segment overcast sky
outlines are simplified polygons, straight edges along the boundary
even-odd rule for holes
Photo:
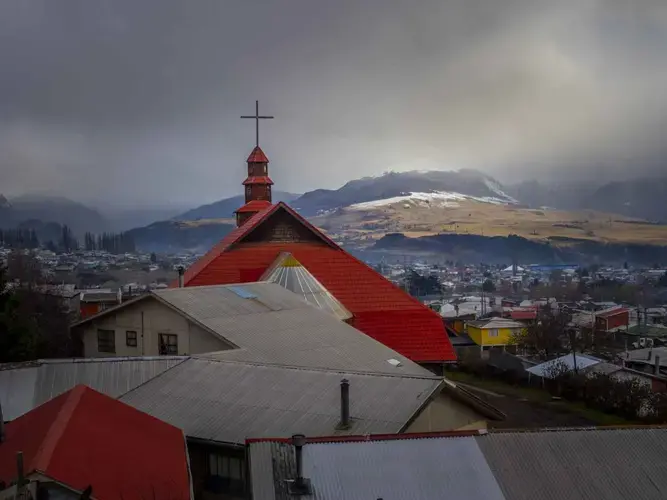
[[[261,125],[261,144],[271,161],[270,170],[277,189],[300,192],[316,188],[336,188],[351,179],[392,170],[477,168],[508,182],[523,178],[613,178],[666,171],[667,105],[667,4],[666,0],[264,0],[0,0],[0,192],[10,195],[39,191],[69,196],[77,200],[130,205],[198,204],[241,193],[245,159],[254,145],[254,123],[238,116],[254,112],[254,99],[260,99],[260,112],[277,118]]]

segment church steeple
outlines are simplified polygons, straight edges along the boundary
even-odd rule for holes
[[[256,120],[256,145],[247,159],[247,177],[243,183],[245,191],[245,204],[235,211],[237,222],[237,226],[240,226],[255,214],[263,210],[272,205],[271,190],[273,182],[268,175],[268,165],[269,161],[267,157],[259,146],[259,119],[273,119],[273,116],[259,116],[258,101],[256,101],[256,112],[254,116],[243,116],[240,118],[248,118]]]

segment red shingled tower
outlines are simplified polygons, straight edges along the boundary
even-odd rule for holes
[[[268,175],[268,166],[269,160],[259,146],[255,146],[247,160],[248,175],[243,184],[245,187],[245,204],[236,211],[237,226],[244,224],[250,217],[272,205],[271,194],[271,188],[273,182]]]
[[[254,116],[243,116],[240,118],[254,119],[256,122],[256,145],[247,159],[247,166],[248,172],[247,177],[243,184],[245,187],[245,204],[235,211],[238,228],[254,215],[264,210],[272,205],[271,192],[271,188],[273,182],[268,175],[268,166],[269,160],[259,145],[259,119],[273,119],[273,116],[259,116],[258,101],[256,101],[256,112]]]

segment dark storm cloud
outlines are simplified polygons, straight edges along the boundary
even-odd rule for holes
[[[253,143],[253,124],[240,122],[238,115],[252,113],[255,98],[276,120],[263,126],[262,142],[272,161],[272,174],[282,190],[334,187],[352,178],[392,169],[477,167],[499,177],[542,176],[580,176],[605,171],[611,177],[660,170],[667,113],[667,69],[663,60],[667,42],[667,6],[664,1],[568,0],[559,1],[431,0],[412,2],[387,0],[291,1],[159,0],[5,0],[0,3],[0,192],[51,191],[81,199],[120,203],[204,202],[239,192],[244,159]]]

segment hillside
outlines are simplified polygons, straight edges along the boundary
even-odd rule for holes
[[[154,223],[147,226],[133,229],[128,232],[134,239],[137,248],[144,251],[168,252],[186,249],[191,250],[206,251],[220,240],[236,226],[232,219],[218,219],[216,220],[203,220],[195,222],[187,221],[163,221]]]
[[[233,217],[233,212],[245,203],[245,199],[243,195],[240,195],[220,200],[216,202],[198,207],[176,216],[172,219],[182,221],[194,221],[204,219],[217,219]],[[277,191],[272,191],[272,198],[274,203],[282,201],[289,203],[298,198],[300,195],[287,192]]]
[[[581,208],[582,200],[605,200],[609,195],[599,194],[597,198],[592,195],[599,190],[590,186],[550,187],[534,182],[506,188],[489,176],[471,169],[452,172],[415,172],[393,173],[350,181],[338,190],[317,190],[306,193],[289,203],[313,222],[350,248],[367,249],[387,235],[397,233],[413,238],[443,235],[475,235],[483,237],[506,237],[514,234],[538,244],[564,247],[590,242],[606,245],[632,245],[667,246],[667,226],[650,222],[643,218],[613,214],[606,211]],[[224,213],[228,217],[244,200],[238,195],[182,214],[174,221],[155,224],[139,229],[138,245],[143,246],[151,244],[166,248],[204,248],[211,245],[234,224],[218,214]],[[549,206],[560,205],[568,209],[545,208]]]
[[[63,225],[68,225],[76,235],[82,236],[87,230],[96,233],[107,230],[108,222],[98,211],[84,205],[62,197],[57,197],[37,195],[27,195],[14,198],[8,201],[3,197],[4,202],[0,203],[0,228],[14,228],[27,221],[40,221],[44,223],[54,222]]]
[[[351,205],[310,219],[316,224],[352,243],[365,244],[391,233],[402,233],[412,237],[442,234],[474,234],[484,236],[507,236],[513,233],[534,241],[546,241],[552,239],[568,239],[598,241],[608,243],[629,243],[667,245],[667,225],[653,224],[643,220],[588,210],[571,211],[548,209],[530,209],[520,206],[467,198],[462,196],[417,193],[411,196]]]
[[[667,262],[667,246],[662,245],[613,243],[588,240],[548,241],[537,241],[513,235],[502,237],[465,234],[445,234],[417,237],[409,237],[399,233],[386,235],[367,249],[379,256],[414,254],[445,259],[449,258],[466,262],[479,262],[508,265],[516,258],[519,262],[548,264],[552,263],[613,263],[622,264],[626,262],[642,265],[650,265]]]
[[[439,193],[443,196],[450,194],[503,203],[517,203],[514,199],[506,194],[501,186],[495,179],[473,170],[460,170],[451,172],[429,171],[391,172],[378,177],[369,177],[351,181],[336,190],[317,190],[306,193],[292,202],[293,206],[306,216],[313,216],[356,204],[385,200],[398,199],[414,193]]]
[[[667,176],[658,178],[640,178],[617,182],[610,182],[599,185],[590,183],[576,183],[567,184],[547,183],[535,181],[527,181],[514,185],[504,187],[505,191],[517,199],[523,204],[536,208],[544,206],[571,210],[588,209],[634,217],[655,221],[667,222],[667,204],[661,201],[667,191]]]

